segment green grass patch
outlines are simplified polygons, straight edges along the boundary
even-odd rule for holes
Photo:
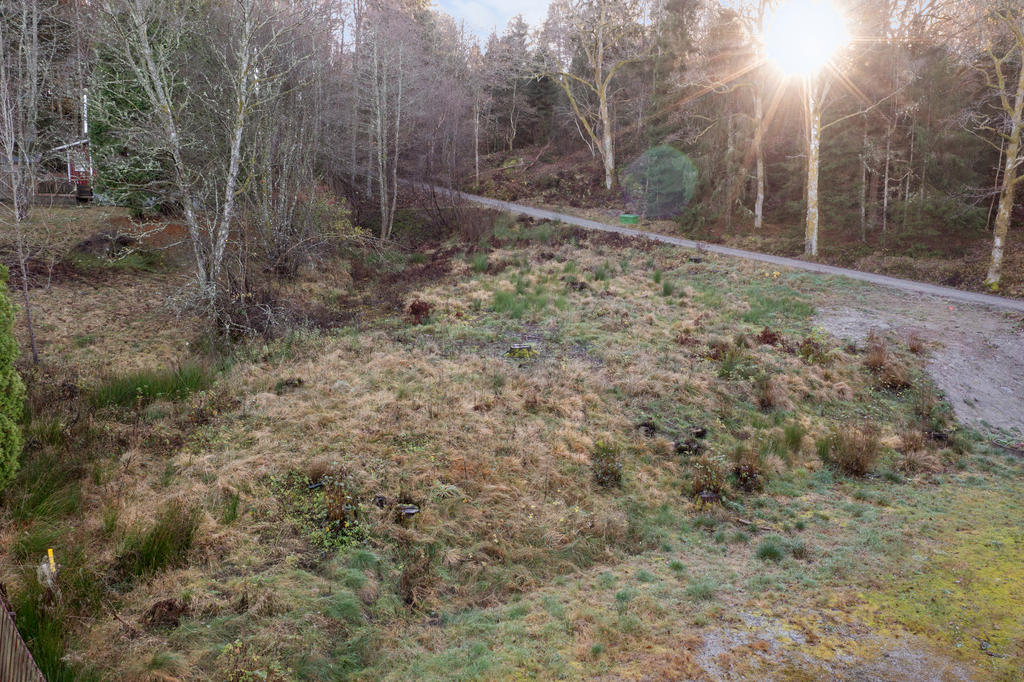
[[[205,389],[213,383],[215,376],[214,372],[196,363],[187,363],[178,368],[161,370],[143,370],[121,376],[110,378],[92,389],[88,396],[92,405],[98,408],[114,406],[119,407],[141,406],[158,399],[181,400],[198,391]]]

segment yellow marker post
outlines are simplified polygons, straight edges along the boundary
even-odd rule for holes
[[[50,568],[52,573],[56,574],[56,569],[54,557],[54,553],[52,548],[48,548],[48,556]]]

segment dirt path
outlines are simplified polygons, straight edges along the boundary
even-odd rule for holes
[[[635,237],[639,237],[677,246],[747,259],[801,270],[850,278],[904,291],[937,296],[958,302],[984,305],[1006,310],[1024,313],[1024,301],[962,290],[817,263],[706,243],[623,227],[535,207],[507,202],[462,192],[452,192],[464,200],[508,212],[545,220],[558,221],[587,229],[609,232]],[[437,187],[438,191],[447,191]]]
[[[820,310],[816,321],[830,333],[841,338],[861,341],[872,328],[905,338],[915,333],[928,343],[928,370],[949,400],[961,422],[970,424],[986,432],[1001,431],[1018,441],[1024,438],[1024,321],[1017,315],[990,310],[982,306],[958,304],[932,297],[868,288],[856,298],[836,299],[828,302]]]

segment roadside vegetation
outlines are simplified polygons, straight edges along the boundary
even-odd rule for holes
[[[1020,597],[1011,580],[1021,559],[1021,463],[958,426],[928,377],[915,341],[876,333],[861,345],[841,344],[815,327],[814,310],[827,301],[856,294],[858,285],[797,272],[766,272],[755,265],[545,224],[477,214],[471,230],[418,242],[416,250],[343,247],[318,271],[293,280],[281,296],[327,312],[281,334],[211,346],[198,324],[188,343],[167,344],[163,329],[195,325],[165,304],[181,268],[124,271],[89,287],[68,279],[37,293],[42,364],[23,368],[29,395],[21,469],[2,497],[3,580],[20,614],[19,624],[48,679],[468,679],[639,676],[757,679],[781,666],[792,676],[824,677],[897,668],[912,677],[934,668],[1012,680],[1021,657]],[[35,570],[51,546],[61,567],[55,590],[41,592]],[[95,348],[130,342],[134,355],[122,367],[100,362]],[[316,286],[334,270],[356,274],[332,287]],[[65,318],[59,302],[77,296],[79,317]],[[129,292],[135,314],[127,317],[112,292]]]

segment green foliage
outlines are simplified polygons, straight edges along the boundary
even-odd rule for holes
[[[99,408],[112,406],[123,407],[146,405],[156,399],[181,400],[196,392],[205,389],[213,382],[215,375],[210,369],[195,363],[187,363],[174,370],[143,370],[119,377],[113,377],[93,389],[90,393],[89,398],[92,405]]]
[[[157,518],[153,526],[144,532],[131,534],[126,538],[123,546],[117,557],[117,572],[125,578],[142,577],[155,573],[168,567],[182,565],[185,561],[187,553],[191,547],[199,524],[198,510],[186,508],[181,502],[170,502]]]
[[[6,287],[8,276],[7,268],[0,264],[0,285],[4,285],[0,294],[0,491],[13,479],[18,469],[23,443],[20,421],[24,408],[26,392],[25,387],[14,365],[19,354],[18,347],[13,335],[14,309],[7,294]]]

